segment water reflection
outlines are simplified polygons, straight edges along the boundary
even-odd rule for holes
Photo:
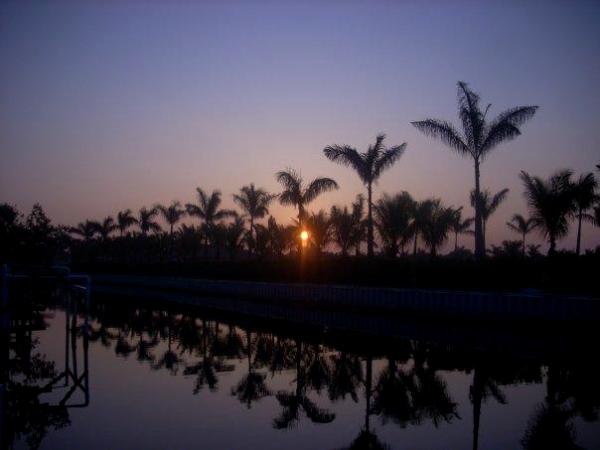
[[[67,302],[44,311],[39,304],[25,315],[22,310],[11,317],[12,330],[5,396],[3,444],[5,448],[20,442],[31,448],[39,448],[46,434],[70,425],[69,407],[86,407],[89,403],[88,345],[100,346],[111,350],[116,358],[145,366],[151,371],[190,381],[189,392],[193,395],[208,391],[212,395],[225,395],[235,399],[249,411],[265,401],[272,401],[270,426],[273,433],[283,433],[312,424],[326,427],[338,419],[338,406],[356,405],[352,408],[360,418],[361,425],[347,435],[349,449],[372,449],[395,448],[398,442],[387,442],[380,434],[390,428],[441,427],[472,420],[472,434],[468,440],[473,449],[481,448],[481,435],[494,431],[482,427],[481,420],[492,403],[504,405],[510,412],[510,401],[505,391],[508,387],[545,383],[546,395],[531,407],[530,419],[516,445],[524,449],[577,448],[576,419],[597,422],[600,405],[599,369],[578,352],[573,352],[569,359],[520,358],[509,353],[497,354],[472,348],[458,348],[408,339],[388,339],[315,331],[242,317],[233,318],[198,310],[110,301],[94,303],[88,315],[79,315],[67,296]],[[58,370],[60,362],[47,360],[36,348],[49,322],[54,326],[64,318],[64,370]],[[469,383],[467,399],[454,398],[447,377],[447,373],[459,373]],[[43,395],[60,388],[63,396],[46,400]],[[222,388],[221,381],[225,375],[236,378]]]

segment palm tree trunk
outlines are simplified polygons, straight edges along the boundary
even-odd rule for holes
[[[371,404],[370,406],[372,384],[372,357],[369,355],[366,362],[366,377],[365,394],[366,398],[365,417],[365,430],[369,433],[370,423],[369,419],[370,417]]]
[[[372,185],[370,182],[367,187],[368,191],[368,257],[372,257],[374,253],[374,242],[373,229],[372,206]]]
[[[253,248],[249,250],[252,250],[250,251],[255,252],[256,244],[255,238],[256,239],[254,227],[254,218],[251,214],[250,216],[250,234],[251,238],[250,241],[252,244]]]
[[[550,246],[548,254],[550,256],[555,254],[556,248],[556,239],[554,233],[551,233],[549,237],[550,242]]]
[[[455,235],[455,242],[454,251],[456,252],[458,248],[458,233],[456,230]]]
[[[524,257],[526,253],[526,234],[524,231],[522,234],[522,251]]]
[[[413,256],[416,256],[417,252],[417,248],[418,232],[419,231],[415,230],[414,242],[413,249]]]
[[[475,367],[473,375],[472,393],[473,411],[473,450],[478,450],[479,430],[481,413],[482,399],[482,389],[480,377],[477,369]]]
[[[577,233],[576,250],[576,255],[580,255],[581,234],[582,218],[582,209],[579,209],[578,216],[578,229]]]
[[[480,259],[485,257],[485,239],[483,235],[483,228],[480,197],[480,161],[476,158],[474,163],[475,167],[475,215],[475,256]]]

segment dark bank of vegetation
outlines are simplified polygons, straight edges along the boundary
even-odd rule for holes
[[[421,131],[440,140],[458,154],[474,160],[475,186],[469,194],[475,217],[467,217],[463,207],[446,206],[439,198],[415,199],[406,191],[374,197],[374,186],[381,175],[398,161],[407,148],[406,143],[386,148],[383,134],[364,153],[346,145],[329,145],[322,150],[327,159],[351,167],[366,187],[366,197],[359,194],[351,205],[332,206],[329,211],[309,211],[309,205],[319,196],[339,187],[334,179],[320,177],[307,182],[296,170],[288,169],[275,174],[283,192],[274,194],[252,184],[244,186],[232,198],[239,210],[221,208],[222,196],[219,190],[209,192],[197,187],[197,202],[183,205],[179,202],[142,208],[136,213],[129,209],[101,220],[86,220],[74,226],[54,226],[37,204],[26,218],[10,204],[0,204],[0,261],[12,264],[67,264],[81,271],[155,274],[230,279],[368,284],[409,287],[498,289],[509,290],[530,288],[575,293],[599,293],[593,279],[593,270],[599,268],[600,248],[581,255],[582,223],[588,221],[600,227],[600,204],[596,179],[592,171],[575,178],[570,170],[560,170],[545,180],[522,171],[520,175],[529,209],[529,218],[515,213],[506,224],[519,240],[504,241],[500,246],[486,245],[486,224],[509,193],[507,188],[494,194],[482,186],[480,168],[487,155],[499,144],[521,135],[520,126],[535,115],[537,106],[516,107],[505,111],[492,120],[487,119],[488,107],[481,109],[479,96],[461,81],[458,85],[458,108],[462,131],[458,131],[449,121],[430,119],[412,123]],[[298,217],[290,224],[280,224],[268,213],[272,201],[294,207]],[[567,235],[571,226],[577,226],[577,243],[573,251],[556,250],[560,239]],[[548,254],[543,256],[540,245],[527,244],[528,235],[538,232],[549,244]],[[460,245],[461,235],[473,235],[475,244],[474,254]],[[439,252],[448,246],[452,249],[447,255]]]

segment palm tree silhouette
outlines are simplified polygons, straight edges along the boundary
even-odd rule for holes
[[[372,188],[373,183],[377,181],[384,171],[392,166],[402,155],[406,148],[406,142],[394,147],[386,148],[383,142],[385,138],[385,134],[379,134],[374,145],[369,146],[366,152],[360,154],[355,148],[345,145],[335,145],[326,147],[323,151],[326,157],[332,161],[351,167],[356,171],[359,177],[367,189],[367,202],[368,208],[367,217],[368,237],[367,235],[368,252],[368,256],[373,256],[374,250],[374,226],[372,210],[373,209]]]
[[[76,235],[81,236],[84,240],[89,242],[93,239],[97,232],[97,226],[95,222],[88,220],[84,222],[80,222],[76,227],[69,228],[69,232]]]
[[[568,170],[563,170],[557,172],[547,180],[532,176],[522,170],[520,177],[524,185],[526,198],[533,221],[544,236],[548,237],[550,245],[549,255],[555,254],[556,248],[556,241],[567,234],[569,229],[569,218],[576,212],[576,206],[574,202],[573,187],[571,180],[572,172]]]
[[[247,408],[250,409],[253,402],[256,402],[263,398],[272,394],[266,385],[265,382],[266,375],[253,370],[253,366],[251,358],[252,354],[252,346],[251,333],[246,329],[246,340],[247,344],[246,349],[248,368],[247,374],[242,379],[231,391],[231,394],[237,397],[240,402],[246,404]]]
[[[470,89],[467,83],[460,81],[458,85],[458,96],[459,116],[463,130],[462,134],[448,121],[433,119],[411,122],[414,126],[425,134],[439,139],[460,155],[472,158],[474,162],[475,180],[475,197],[479,199],[480,189],[480,166],[488,154],[500,143],[513,139],[521,134],[519,126],[534,116],[538,106],[521,106],[508,109],[489,122],[485,120],[491,104],[482,111],[480,105],[480,97]],[[485,243],[483,235],[483,220],[481,208],[476,202],[475,209],[475,253],[478,258],[485,258]]]
[[[117,229],[117,225],[115,225],[113,217],[108,216],[101,221],[103,222],[93,222],[95,227],[96,227],[96,231],[100,236],[103,241],[107,241],[109,238],[111,233]]]
[[[470,226],[474,223],[474,218],[470,218],[462,219],[462,214],[463,206],[453,210],[453,215],[451,225],[451,230],[455,233],[454,251],[456,252],[458,249],[458,234],[465,234],[469,232]]]
[[[269,212],[268,207],[271,202],[276,196],[267,192],[264,189],[256,188],[253,182],[250,185],[244,186],[240,189],[240,193],[233,195],[234,202],[240,207],[249,218],[250,234],[252,239],[256,239],[255,220],[264,218]]]
[[[277,400],[283,408],[280,416],[273,420],[273,426],[277,429],[288,429],[294,427],[300,419],[300,414],[302,410],[313,423],[319,423],[323,424],[332,422],[335,418],[335,414],[319,407],[306,395],[306,377],[304,364],[302,364],[302,358],[303,354],[301,341],[296,340],[296,353],[295,357],[296,363],[296,388],[293,392],[283,391],[279,391],[276,395]]]
[[[173,235],[174,227],[181,219],[185,215],[186,211],[181,207],[181,203],[178,201],[173,201],[168,207],[161,205],[156,205],[155,209],[160,212],[163,217],[169,226],[170,230],[169,235],[172,240]]]
[[[600,198],[596,193],[598,185],[593,173],[588,173],[586,174],[582,174],[573,186],[574,192],[574,199],[576,207],[576,211],[578,224],[576,247],[576,254],[579,255],[581,246],[581,229],[582,221],[585,220],[593,222],[594,218],[587,212]]]
[[[129,228],[134,225],[138,223],[138,221],[132,214],[131,208],[126,210],[118,212],[117,217],[117,226],[120,232],[120,236],[123,237]]]
[[[431,199],[431,208],[428,208],[428,214],[427,219],[421,232],[425,244],[429,247],[431,256],[437,256],[437,250],[446,242],[454,217],[454,209],[444,207],[439,199]]]
[[[416,201],[413,203],[412,216],[411,229],[411,233],[414,239],[413,246],[413,256],[416,256],[417,252],[418,242],[418,237],[423,231],[431,214],[430,210],[433,206],[432,199],[428,199],[423,201]]]
[[[392,257],[397,256],[399,249],[404,246],[410,237],[410,229],[409,224],[414,201],[408,192],[405,191],[392,197],[385,193],[378,201],[374,207],[375,219],[375,224],[380,237],[385,248],[385,252]]]
[[[226,246],[229,251],[230,257],[232,260],[236,254],[242,247],[243,238],[245,229],[244,225],[244,221],[240,216],[236,216],[234,221],[226,226],[225,231],[225,242]]]
[[[521,234],[522,238],[522,252],[525,256],[526,246],[526,235],[530,233],[536,226],[535,221],[531,218],[526,219],[521,214],[516,214],[512,217],[511,221],[506,223],[510,230]]]
[[[214,231],[215,222],[225,218],[235,216],[235,211],[227,209],[220,209],[221,201],[221,193],[219,190],[215,190],[209,195],[203,191],[199,186],[196,189],[198,196],[199,203],[195,204],[187,203],[185,206],[188,214],[191,216],[200,218],[203,222],[203,229],[206,241],[210,235],[214,238],[219,231]]]
[[[160,225],[154,221],[154,219],[158,213],[158,210],[156,208],[148,209],[143,207],[139,210],[138,225],[143,235],[147,236],[149,232],[153,232],[157,233],[161,231]]]
[[[313,213],[307,216],[306,226],[310,232],[310,239],[318,256],[320,255],[323,249],[332,239],[332,223],[325,211],[321,210],[317,213]]]
[[[305,187],[304,181],[300,174],[292,169],[288,169],[276,173],[276,180],[283,186],[284,190],[279,196],[279,200],[282,205],[292,206],[298,209],[298,214],[297,218],[299,226],[302,227],[307,214],[305,209],[307,205],[317,198],[321,194],[333,190],[338,189],[338,184],[331,178],[320,177],[313,180]]]
[[[481,212],[482,222],[482,232],[484,248],[486,248],[486,228],[489,217],[495,212],[502,202],[506,199],[509,189],[505,188],[493,195],[486,189],[480,192],[479,197],[479,208]],[[473,189],[470,194],[470,202],[472,207],[475,207],[477,195]]]

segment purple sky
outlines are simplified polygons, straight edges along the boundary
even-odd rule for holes
[[[600,161],[600,1],[405,2],[190,2],[78,3],[46,4],[4,1],[0,7],[0,199],[26,210],[39,200],[55,222],[73,224],[87,218],[102,218],[119,210],[178,199],[184,203],[194,200],[195,186],[223,191],[225,206],[232,206],[231,194],[250,181],[277,193],[279,188],[272,174],[288,166],[301,170],[307,179],[321,174],[336,178],[342,189],[311,204],[311,210],[349,203],[363,188],[351,170],[326,161],[321,150],[328,144],[345,143],[364,149],[380,131],[388,135],[388,144],[409,143],[405,155],[379,182],[377,193],[408,190],[417,200],[439,195],[447,204],[467,206],[473,179],[472,165],[440,144],[418,133],[408,122],[432,116],[456,121],[456,81],[468,80],[495,114],[508,107],[526,104],[541,105],[537,116],[523,127],[523,136],[496,149],[482,167],[482,184],[493,191],[510,187],[509,197],[489,222],[488,241],[495,244],[514,236],[503,225],[515,212],[526,213],[518,172],[522,169],[543,177],[562,167],[591,172]],[[583,246],[600,245],[600,229],[584,226]],[[280,220],[287,221],[295,212],[277,205],[271,211]],[[572,235],[560,242],[560,247],[575,245]],[[470,246],[472,238],[461,239]]]

